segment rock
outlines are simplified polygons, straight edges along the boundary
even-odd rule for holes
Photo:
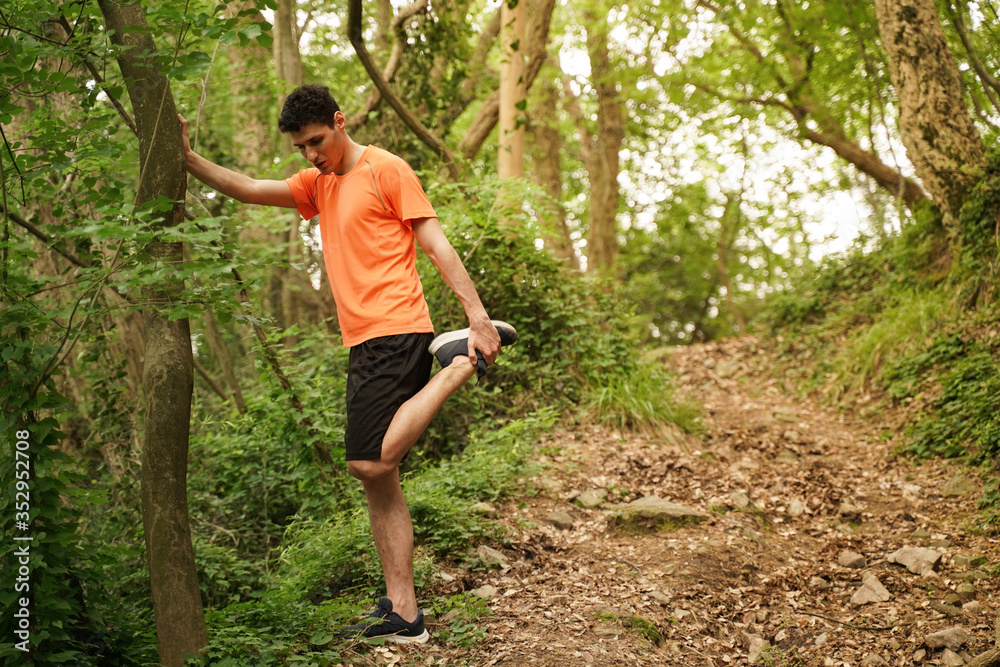
[[[543,600],[546,605],[553,606],[564,606],[568,605],[569,601],[569,596],[562,594],[556,594],[548,596]]]
[[[729,497],[729,502],[734,508],[741,509],[745,509],[749,507],[751,503],[748,493],[741,490],[732,492]]]
[[[756,619],[758,623],[765,623],[767,620],[769,615],[767,610],[761,609],[756,612]]]
[[[941,665],[948,667],[960,667],[966,664],[965,660],[955,652],[947,648],[945,648],[940,657]]]
[[[973,553],[971,554],[956,554],[952,559],[955,565],[959,567],[973,567],[986,564],[990,561],[980,553]]]
[[[598,507],[607,499],[608,491],[602,488],[588,488],[581,493],[575,500],[576,503],[587,509],[593,509]]]
[[[793,410],[787,409],[778,409],[773,412],[773,416],[777,421],[789,423],[799,422],[799,414]]]
[[[818,647],[824,645],[828,640],[828,634],[825,632],[819,635],[813,640],[813,644]]]
[[[663,593],[657,590],[649,592],[650,597],[660,605],[665,607],[669,605],[672,601],[672,599]]]
[[[705,520],[707,516],[690,508],[655,497],[650,496],[641,498],[626,504],[617,506],[610,520],[615,525],[632,528],[645,527],[652,527],[657,528],[673,526],[680,524]]]
[[[951,547],[951,541],[947,539],[935,539],[928,542],[928,546],[933,548],[946,549]]]
[[[910,537],[913,539],[926,539],[932,537],[928,531],[921,529],[916,529],[911,533]]]
[[[574,521],[573,518],[568,512],[562,511],[556,511],[546,516],[543,520],[561,530],[572,530]]]
[[[963,583],[956,586],[955,592],[958,596],[960,600],[966,601],[974,599],[977,595],[978,591],[974,585],[969,583]]]
[[[805,512],[806,508],[805,503],[797,499],[793,499],[795,500],[790,501],[787,508],[787,512],[790,516],[795,517],[802,516]]]
[[[790,449],[785,448],[774,459],[776,463],[783,464],[793,464],[799,462],[799,457],[797,453]]]
[[[945,596],[944,601],[949,604],[956,605],[961,602],[961,598],[957,594],[953,593],[950,593]]]
[[[841,553],[838,559],[838,564],[842,567],[858,569],[864,568],[866,564],[866,560],[864,556],[855,552],[844,550]]]
[[[892,596],[882,584],[877,577],[871,576],[866,579],[862,585],[854,594],[851,599],[852,604],[860,606],[866,604],[888,601]]]
[[[861,667],[879,667],[888,664],[880,655],[873,653],[868,653],[860,663]]]
[[[967,495],[977,490],[975,486],[960,474],[955,474],[944,487],[942,494],[947,497],[959,497]]]
[[[741,369],[739,363],[730,361],[724,361],[716,365],[715,372],[721,378],[726,379],[735,376]]]
[[[961,616],[963,612],[961,609],[951,604],[944,602],[935,600],[930,602],[929,606],[933,610],[950,617]]]
[[[817,590],[828,590],[832,588],[832,584],[827,580],[818,576],[814,576],[810,579],[809,586]]]
[[[924,644],[932,649],[947,648],[957,652],[961,647],[974,638],[969,635],[959,625],[932,633],[925,637]]]
[[[594,633],[599,636],[613,637],[621,634],[621,627],[615,624],[605,622],[597,625],[594,629]]]
[[[856,506],[846,502],[842,502],[839,508],[839,516],[845,521],[852,523],[859,523],[862,519],[862,508]]]
[[[538,487],[552,497],[555,497],[562,493],[564,489],[564,484],[559,480],[546,477],[536,478],[536,483]]]
[[[922,575],[928,572],[936,569],[942,558],[942,554],[937,550],[921,547],[904,547],[886,557],[888,562],[903,565],[912,573]]]
[[[962,610],[969,614],[978,614],[982,609],[982,605],[979,601],[974,600],[963,603]]]
[[[489,585],[485,585],[472,591],[473,595],[485,599],[494,599],[498,594],[498,590],[496,587]]]
[[[492,548],[482,544],[477,550],[477,554],[484,566],[488,568],[497,567],[504,568],[509,567],[509,560],[504,554]]]
[[[897,651],[901,649],[901,644],[895,638],[891,638],[886,644],[889,649],[893,651]]]
[[[761,656],[764,650],[769,647],[768,643],[761,637],[756,635],[748,635],[747,637],[749,645],[748,662],[751,664],[755,663]]]
[[[988,574],[978,570],[971,570],[967,572],[959,574],[957,577],[961,580],[968,582],[987,580],[991,578]]]
[[[488,518],[495,518],[499,515],[497,509],[491,504],[487,502],[477,502],[470,507],[470,511],[474,513],[479,514]]]

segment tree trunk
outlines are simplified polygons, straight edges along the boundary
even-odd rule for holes
[[[186,493],[187,458],[193,376],[190,333],[188,319],[169,320],[169,306],[183,287],[179,281],[168,281],[143,288],[143,299],[152,306],[143,309],[143,323],[146,342],[143,378],[146,420],[142,459],[142,512],[161,663],[167,667],[182,666],[185,654],[197,654],[207,643],[207,635],[191,540]],[[154,220],[154,226],[175,226],[183,220],[186,183],[180,128],[176,121],[176,109],[167,82],[154,58],[155,46],[140,5],[98,1],[115,45],[124,48],[117,60],[128,87],[139,133],[141,174],[138,189],[139,206],[162,196],[174,202],[174,206]],[[183,260],[181,243],[154,242],[146,249],[147,263],[177,264]]]
[[[501,73],[500,88],[498,174],[499,179],[520,178],[523,174],[523,164],[526,92],[524,75],[525,67],[524,59],[525,11],[526,0],[511,0],[515,3],[513,7],[505,1],[501,7]]]
[[[588,168],[591,188],[591,196],[587,250],[588,270],[608,275],[613,274],[617,263],[618,249],[616,220],[619,198],[618,176],[619,170],[619,152],[624,139],[623,104],[619,97],[615,72],[610,60],[608,45],[607,9],[602,5],[588,8],[587,44],[591,68],[591,78],[597,94],[598,108],[597,129],[592,157]]]
[[[883,45],[889,58],[890,73],[899,101],[901,135],[909,158],[925,187],[945,217],[945,223],[953,240],[957,235],[955,220],[968,189],[975,183],[977,170],[984,165],[984,147],[963,100],[959,70],[945,39],[938,14],[933,0],[874,0]]]
[[[531,174],[534,181],[543,188],[548,196],[548,200],[539,212],[546,234],[546,244],[553,256],[561,260],[569,267],[578,270],[579,266],[570,235],[563,203],[563,185],[560,158],[562,150],[562,139],[557,127],[559,91],[551,81],[544,80],[536,89],[529,128],[533,138],[530,149],[532,160]]]

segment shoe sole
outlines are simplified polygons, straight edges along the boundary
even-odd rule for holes
[[[386,635],[382,636],[386,641],[399,644],[408,644],[413,643],[420,644],[424,644],[428,642],[430,637],[429,632],[425,629],[421,634],[413,637],[402,635]]]
[[[454,341],[468,338],[470,334],[470,328],[453,331],[439,335],[432,341],[427,351],[433,355],[443,346]],[[490,320],[494,327],[502,327],[508,329],[513,336],[515,342],[517,336],[516,331],[513,326],[503,321],[497,320]]]

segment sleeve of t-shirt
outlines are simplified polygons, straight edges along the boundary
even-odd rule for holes
[[[399,157],[390,161],[382,171],[382,176],[381,180],[388,202],[403,223],[409,227],[413,219],[429,217],[436,217],[436,213],[425,193],[418,178],[409,165]]]
[[[319,214],[316,204],[316,182],[320,173],[318,169],[309,168],[300,171],[289,178],[285,179],[285,183],[290,187],[296,206],[301,216],[307,220]]]

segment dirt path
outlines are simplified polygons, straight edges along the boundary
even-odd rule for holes
[[[1000,561],[997,539],[969,531],[976,493],[949,497],[944,491],[957,470],[942,462],[916,466],[890,455],[894,444],[875,423],[825,409],[787,394],[773,376],[772,361],[750,338],[674,350],[665,361],[679,375],[682,391],[705,407],[705,434],[675,441],[594,431],[553,434],[541,458],[549,467],[539,480],[541,493],[497,508],[515,536],[506,551],[507,567],[473,575],[453,572],[457,580],[440,584],[442,594],[485,585],[497,589],[488,603],[493,614],[482,621],[488,636],[471,650],[431,646],[410,657],[383,651],[384,659],[420,664],[521,665],[744,665],[753,657],[762,665],[862,665],[963,664],[991,647],[999,595],[992,568]],[[653,532],[612,526],[615,504],[653,495],[703,513],[707,519]],[[920,576],[887,559],[901,547],[929,547],[942,555],[936,569]],[[609,496],[602,505],[588,510],[571,501],[587,489],[605,489]],[[945,640],[954,650],[927,646],[929,633],[959,625],[969,637],[954,633]],[[862,586],[884,600],[858,605],[851,601]],[[560,529],[549,523],[554,512],[569,512],[573,527]],[[838,562],[847,550],[857,563]]]

